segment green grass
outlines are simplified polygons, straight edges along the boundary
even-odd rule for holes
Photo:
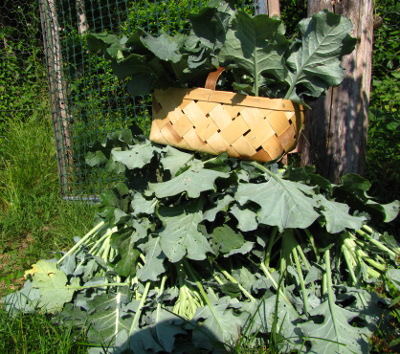
[[[61,199],[52,124],[49,112],[47,93],[43,94],[42,100],[38,101],[37,110],[31,114],[22,116],[22,112],[16,112],[12,120],[6,120],[4,116],[0,118],[2,134],[0,138],[0,297],[4,296],[20,287],[24,283],[23,273],[39,259],[49,259],[54,257],[54,252],[69,249],[73,243],[73,237],[82,235],[92,227],[96,207],[87,203],[65,201]],[[11,318],[0,306],[0,353],[86,353],[87,347],[78,343],[85,338],[82,332],[77,333],[68,328],[62,328],[52,323],[50,318],[42,314],[28,315],[21,315]]]
[[[30,265],[39,259],[48,259],[54,257],[53,251],[64,250],[73,244],[73,237],[81,235],[91,228],[95,207],[87,203],[63,201],[61,197],[56,160],[55,145],[53,139],[53,130],[47,104],[47,97],[44,95],[42,103],[37,111],[23,119],[17,119],[4,122],[2,127],[6,134],[0,138],[0,270],[0,297],[20,284],[18,280]]]
[[[74,331],[70,328],[61,328],[52,323],[51,319],[43,315],[38,314],[32,315],[26,315],[20,314],[12,318],[3,310],[0,309],[0,353],[24,353],[28,354],[41,353],[78,354],[87,352],[87,347],[84,343],[85,339],[83,332]]]

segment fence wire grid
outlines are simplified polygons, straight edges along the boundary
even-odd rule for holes
[[[170,33],[185,31],[187,14],[205,6],[208,0],[167,0],[163,1],[129,0],[43,0],[31,3],[15,0],[5,0],[0,7],[0,27],[1,51],[0,76],[1,82],[9,81],[10,85],[0,86],[0,113],[12,115],[16,110],[34,110],[39,108],[29,104],[29,97],[25,97],[26,102],[17,104],[6,100],[11,95],[1,95],[16,80],[20,80],[19,90],[23,90],[24,84],[38,85],[38,93],[48,88],[55,138],[62,197],[66,199],[79,200],[96,198],[103,189],[115,183],[120,177],[101,170],[90,168],[85,162],[85,157],[93,143],[102,140],[108,133],[130,127],[134,122],[147,132],[149,130],[151,101],[149,97],[130,97],[124,85],[112,73],[110,64],[102,57],[89,53],[85,39],[85,34],[105,32],[120,34],[128,34],[133,28],[141,27],[156,36],[161,30]],[[237,0],[237,6],[264,11],[254,0]],[[7,71],[4,65],[7,60]]]

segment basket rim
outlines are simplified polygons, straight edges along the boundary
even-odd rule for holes
[[[241,106],[250,106],[264,109],[272,105],[275,110],[287,111],[290,110],[297,110],[304,111],[307,109],[302,105],[287,99],[277,98],[272,98],[257,96],[253,96],[227,91],[220,91],[203,88],[181,88],[171,87],[166,89],[156,89],[153,91],[153,95],[164,94],[167,92],[172,95],[177,95],[182,96],[182,99],[197,100]]]

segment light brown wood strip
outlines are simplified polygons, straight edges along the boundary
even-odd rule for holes
[[[240,95],[230,92],[201,89],[178,89],[174,88],[169,90],[155,90],[153,104],[153,120],[150,136],[150,140],[163,144],[167,144],[190,150],[207,152],[213,154],[220,154],[226,150],[231,157],[248,158],[260,161],[269,161],[278,158],[296,146],[298,136],[304,117],[304,108],[297,109],[297,115],[294,110],[294,106],[299,107],[288,100],[262,98]]]

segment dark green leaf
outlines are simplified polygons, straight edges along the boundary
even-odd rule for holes
[[[212,252],[210,244],[204,235],[198,231],[198,225],[202,222],[203,218],[201,208],[199,201],[193,203],[182,205],[178,205],[171,208],[163,207],[159,208],[159,216],[165,228],[160,233],[162,249],[170,261],[174,263],[179,261],[186,256],[190,259],[197,260],[202,260],[206,258],[206,252]]]
[[[160,183],[149,183],[149,190],[155,194],[157,198],[163,198],[180,194],[184,192],[188,195],[189,198],[198,198],[203,191],[215,190],[215,180],[218,178],[228,178],[229,174],[207,169],[204,169],[202,164],[198,163],[193,165],[187,170],[169,181]]]
[[[212,222],[214,221],[216,217],[219,212],[227,212],[228,210],[229,204],[234,201],[233,197],[227,194],[221,199],[217,199],[214,205],[204,212],[204,220],[206,220]]]
[[[302,184],[284,180],[278,177],[270,178],[268,182],[256,184],[252,183],[244,184],[239,184],[235,197],[239,204],[243,206],[248,202],[254,202],[261,206],[257,216],[258,222],[272,226],[278,226],[281,231],[287,228],[308,228],[320,215],[314,210],[319,206],[313,197],[314,193],[313,188],[307,186]]]
[[[102,151],[98,151],[94,152],[90,152],[86,155],[85,160],[85,161],[89,166],[94,167],[103,166],[107,163],[108,159],[104,154]]]
[[[190,161],[195,159],[193,155],[194,154],[181,151],[175,148],[170,146],[166,146],[164,155],[161,159],[161,162],[165,170],[169,170],[172,176],[175,176],[178,171]]]
[[[258,228],[257,217],[257,213],[247,208],[239,206],[240,205],[234,204],[230,209],[230,213],[236,218],[238,222],[238,229],[244,232],[257,230],[256,229]]]
[[[233,68],[239,68],[251,77],[253,85],[252,90],[252,94],[258,96],[260,87],[265,84],[265,76],[271,75],[278,80],[283,80],[286,75],[283,54],[288,49],[288,43],[284,35],[284,27],[281,21],[270,18],[266,15],[260,15],[252,17],[243,12],[237,14],[232,29],[227,32],[227,39],[219,55],[220,61]]]
[[[286,79],[290,87],[288,92],[285,97],[295,101],[299,101],[299,97],[304,94],[308,96],[317,97],[325,91],[330,86],[335,86],[340,84],[344,76],[344,71],[340,64],[341,57],[345,54],[350,53],[354,48],[356,41],[348,35],[352,28],[352,23],[348,18],[326,11],[322,11],[310,18],[304,19],[299,23],[299,28],[301,35],[301,43],[292,46],[290,55],[287,62],[290,68]],[[298,89],[301,85],[306,89],[303,93]]]
[[[144,45],[160,59],[165,61],[169,61],[173,63],[177,63],[181,59],[182,55],[178,52],[184,42],[185,37],[178,34],[174,36],[171,36],[163,32],[161,35],[157,37],[147,34],[141,37],[141,40]]]
[[[111,60],[111,66],[114,74],[121,80],[136,74],[145,73],[149,71],[147,60],[146,56],[137,54],[131,54],[126,57],[123,57],[118,60],[115,59]]]
[[[165,352],[170,353],[174,352],[175,336],[179,334],[185,334],[186,332],[181,327],[183,320],[178,317],[172,313],[164,309],[159,308],[153,312],[152,317],[154,327],[154,332],[156,337],[158,341],[162,346]]]
[[[350,207],[346,204],[340,203],[333,201],[328,200],[320,194],[318,198],[320,201],[322,207],[321,212],[324,216],[326,221],[326,228],[328,232],[333,234],[341,232],[346,229],[350,229],[357,230],[361,228],[363,223],[366,219],[366,218],[362,216],[352,216],[349,212]]]
[[[117,257],[113,261],[114,266],[114,270],[121,276],[125,277],[134,276],[136,273],[136,266],[140,253],[135,247],[135,231],[131,229],[127,229],[112,235],[111,242],[112,247],[118,252]]]
[[[228,253],[233,250],[241,247],[244,243],[244,239],[243,235],[239,232],[235,231],[227,225],[223,225],[214,229],[211,235],[213,241],[217,244],[219,248],[222,253]]]
[[[228,308],[228,304],[221,301],[220,303],[214,304],[213,303],[212,308],[208,306],[200,308],[196,311],[195,320],[202,320],[202,326],[205,330],[195,328],[193,334],[193,340],[196,346],[202,348],[211,349],[213,346],[213,342],[226,343],[233,343],[239,338],[240,332],[240,328],[243,326],[245,319],[235,316],[232,308]]]
[[[345,353],[360,353],[368,351],[368,345],[366,341],[360,341],[361,337],[370,335],[370,332],[365,328],[356,327],[351,325],[351,320],[358,316],[358,312],[352,312],[332,303],[330,305],[328,301],[324,301],[320,306],[310,311],[310,316],[319,316],[323,318],[323,323],[314,323],[312,319],[305,323],[300,325],[305,337],[312,343],[312,350],[318,353],[325,354],[336,352]]]
[[[142,144],[138,144],[131,146],[129,150],[124,151],[112,150],[112,156],[114,161],[121,162],[129,169],[141,168],[146,165],[149,164],[154,154],[154,149],[150,142],[146,142]]]
[[[129,94],[135,97],[136,96],[143,96],[151,94],[154,88],[154,84],[155,80],[152,74],[148,73],[138,73],[128,82],[127,87]]]
[[[232,298],[237,298],[241,296],[241,291],[237,283],[227,282],[221,286],[221,290],[224,294],[229,296]]]
[[[135,193],[133,199],[131,203],[132,211],[133,209],[132,213],[135,217],[141,214],[148,215],[152,215],[155,211],[156,206],[158,202],[156,198],[151,199],[147,199],[140,193]]]
[[[161,237],[151,237],[147,243],[138,246],[143,252],[145,256],[145,263],[143,267],[137,271],[137,276],[141,281],[145,282],[149,280],[153,281],[157,281],[160,275],[165,272],[165,268],[163,264],[166,257],[161,248],[161,243],[160,245]]]
[[[126,300],[124,294],[120,292],[113,294],[104,294],[96,296],[93,300],[88,301],[90,318],[88,318],[89,322],[88,339],[93,343],[105,344],[110,345],[114,341],[117,334],[124,330],[129,332],[129,326],[133,318],[122,316],[122,308]]]
[[[86,37],[88,45],[89,50],[94,52],[97,51],[102,50],[102,51],[107,49],[109,45],[117,43],[120,43],[120,38],[117,36],[113,34],[104,33],[100,33],[98,34],[88,34]]]

